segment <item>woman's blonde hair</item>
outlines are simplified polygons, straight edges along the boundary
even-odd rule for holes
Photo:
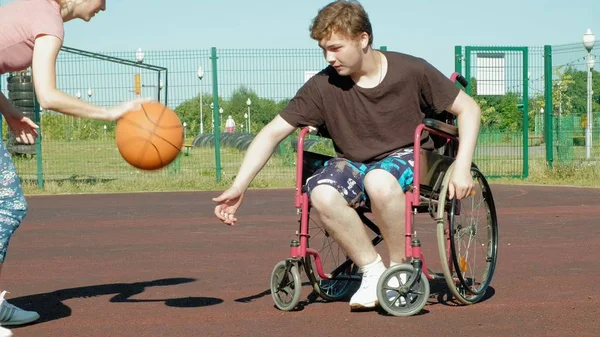
[[[358,37],[363,32],[369,34],[369,47],[373,42],[373,36],[372,27],[368,15],[361,4],[355,0],[337,0],[320,9],[317,15],[314,19],[309,29],[311,38],[319,41],[325,38],[329,38],[334,32],[353,39]]]

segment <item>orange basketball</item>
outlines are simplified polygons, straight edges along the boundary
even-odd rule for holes
[[[117,121],[115,136],[118,149],[121,155],[128,163],[137,168],[145,170],[156,170],[165,167],[178,156],[183,145],[184,136],[182,123],[176,113],[167,107],[157,102],[144,103],[140,110],[128,112]]]

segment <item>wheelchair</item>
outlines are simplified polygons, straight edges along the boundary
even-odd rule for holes
[[[484,175],[472,163],[471,174],[475,184],[472,194],[461,200],[448,199],[448,185],[454,169],[454,160],[458,146],[458,129],[454,124],[453,116],[446,112],[425,119],[414,132],[414,182],[406,194],[405,231],[405,251],[407,262],[387,269],[380,278],[377,288],[378,304],[389,314],[396,316],[410,316],[420,313],[430,297],[430,282],[445,283],[450,293],[460,304],[467,305],[477,303],[484,297],[493,277],[498,254],[498,226],[495,206],[490,187]],[[276,308],[285,311],[295,310],[301,297],[301,284],[300,270],[304,269],[314,293],[326,301],[337,301],[346,298],[356,283],[362,281],[358,269],[318,222],[310,217],[311,207],[305,186],[306,180],[331,157],[304,150],[304,140],[312,129],[304,127],[299,134],[297,148],[295,206],[299,215],[299,228],[290,244],[290,256],[276,264],[271,275],[271,292]],[[421,241],[413,230],[414,216],[419,213],[428,213],[437,225],[437,242],[442,272],[438,273],[429,270],[421,248]],[[358,214],[363,222],[373,233],[372,244],[376,246],[384,240],[379,229],[366,215],[369,209],[357,209]],[[434,141],[435,150],[421,149],[421,134],[426,131]],[[467,80],[455,72],[450,78],[466,88]]]

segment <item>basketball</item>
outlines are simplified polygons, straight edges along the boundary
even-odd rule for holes
[[[165,167],[178,156],[183,145],[184,135],[182,123],[176,113],[161,103],[151,102],[142,104],[141,110],[131,111],[124,115],[117,121],[115,135],[117,146],[121,155],[130,165],[143,170],[156,170]]]

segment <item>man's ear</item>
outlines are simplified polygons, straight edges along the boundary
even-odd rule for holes
[[[364,32],[362,32],[359,36],[359,41],[362,49],[366,49],[369,45],[369,43],[370,37],[368,33]]]

